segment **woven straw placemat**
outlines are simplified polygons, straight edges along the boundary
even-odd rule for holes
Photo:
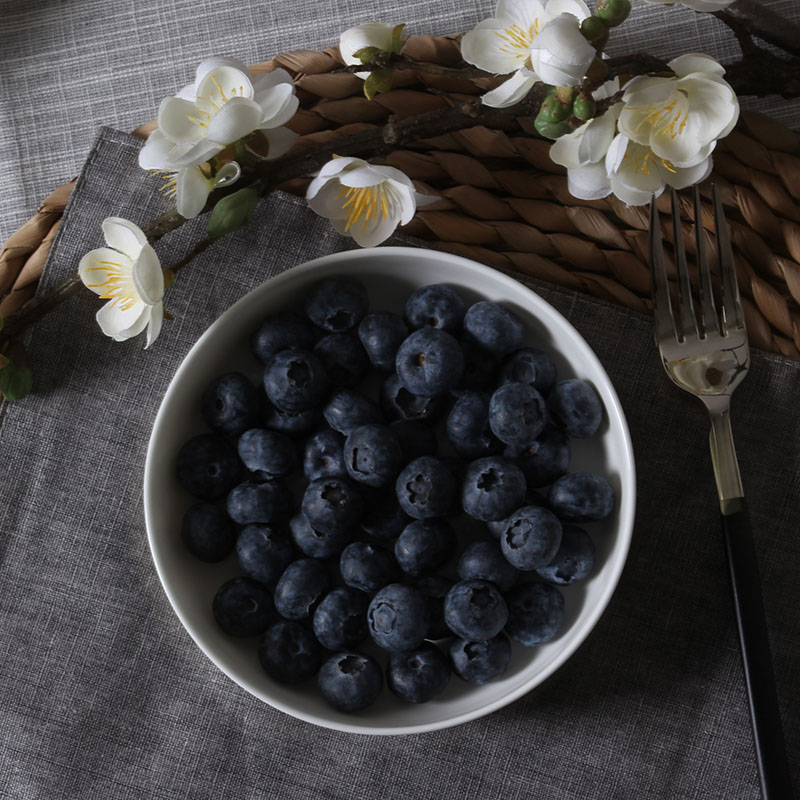
[[[614,197],[593,201],[576,200],[568,191],[565,169],[549,160],[550,142],[535,135],[529,120],[519,119],[497,128],[477,127],[426,140],[392,151],[384,160],[408,174],[425,192],[437,194],[440,200],[420,211],[404,230],[441,248],[499,268],[516,270],[639,310],[649,309],[648,208],[627,206]],[[703,224],[712,258],[715,245],[709,197],[711,180],[721,189],[731,233],[751,345],[800,360],[800,135],[757,112],[743,111],[737,128],[715,148],[713,176],[703,185]],[[393,89],[369,101],[363,96],[361,79],[340,70],[343,64],[336,47],[320,51],[295,51],[251,67],[256,74],[282,67],[294,76],[301,107],[289,126],[302,136],[295,147],[304,148],[385,123],[392,115],[405,116],[443,108],[486,91],[485,79],[470,79],[404,70],[395,72]],[[72,182],[55,189],[36,214],[11,237],[0,252],[0,314],[11,315],[32,299],[72,187]],[[456,37],[417,36],[408,40],[405,52],[412,59],[445,66],[456,66],[461,60]],[[688,196],[680,203],[686,250],[694,254],[694,218]],[[309,181],[300,178],[281,187],[301,195]],[[144,139],[156,126],[150,122],[134,131]],[[658,207],[667,212],[668,197],[661,197]]]

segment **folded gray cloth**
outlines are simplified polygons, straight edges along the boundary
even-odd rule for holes
[[[298,263],[348,245],[297,198],[276,194],[258,207],[253,224],[207,250],[166,295],[174,319],[147,353],[141,339],[116,344],[102,335],[93,319],[100,302],[89,291],[79,294],[37,326],[29,340],[37,393],[0,411],[3,476],[0,485],[0,686],[0,796],[12,798],[250,798],[371,800],[385,798],[588,800],[592,798],[755,800],[759,795],[748,714],[702,407],[671,385],[658,363],[649,319],[593,298],[527,281],[576,325],[603,362],[617,388],[631,427],[638,470],[638,515],[628,563],[612,603],[584,645],[554,676],[521,700],[483,719],[442,732],[386,739],[343,734],[309,725],[262,704],[220,673],[192,641],[169,606],[149,555],[142,509],[142,479],[146,447],[158,405],[177,366],[203,330],[238,298],[267,278]],[[733,420],[743,478],[751,506],[786,732],[796,780],[800,772],[800,627],[798,616],[800,457],[800,364],[755,351],[751,374],[735,394]],[[139,141],[105,129],[92,149],[50,258],[44,283],[51,284],[75,269],[80,255],[101,243],[100,221],[111,214],[146,223],[163,208],[153,181],[135,165]],[[205,224],[197,219],[159,244],[165,265],[187,252]]]

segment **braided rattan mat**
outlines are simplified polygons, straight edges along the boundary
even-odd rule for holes
[[[613,196],[599,201],[580,201],[568,193],[565,170],[548,159],[549,141],[539,138],[525,119],[498,129],[477,127],[422,141],[416,146],[395,150],[385,159],[442,199],[420,211],[404,230],[429,241],[431,245],[493,266],[514,269],[640,310],[650,307],[646,207],[627,207]],[[736,130],[716,146],[712,179],[722,191],[733,240],[751,344],[800,360],[800,135],[757,113],[744,111]],[[337,47],[321,51],[295,51],[252,67],[255,73],[283,67],[294,76],[301,107],[289,126],[302,136],[296,147],[306,147],[384,123],[391,115],[404,116],[448,107],[453,101],[485,92],[485,79],[470,80],[407,70],[396,71],[392,90],[369,101],[363,97],[361,79],[343,71]],[[7,241],[0,255],[0,314],[11,315],[32,298],[73,184],[58,187],[44,202],[38,212]],[[455,38],[423,36],[410,38],[405,51],[413,59],[446,66],[460,64],[460,53]],[[694,218],[689,198],[681,202],[686,252],[694,252]],[[715,247],[710,207],[706,202],[702,219],[710,251]],[[282,187],[302,195],[308,180],[298,179]],[[144,139],[155,126],[151,122],[134,131]],[[662,197],[658,204],[666,212],[668,199]]]

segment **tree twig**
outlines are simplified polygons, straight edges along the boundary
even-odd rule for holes
[[[736,32],[735,25],[749,34],[780,48],[791,55],[800,57],[800,25],[778,14],[757,0],[736,0],[727,8],[712,14]]]

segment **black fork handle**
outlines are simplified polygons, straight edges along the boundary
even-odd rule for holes
[[[731,514],[722,516],[723,531],[730,575],[737,625],[743,661],[761,790],[763,800],[790,800],[794,797],[776,690],[758,568],[748,512],[743,500],[741,509]]]

